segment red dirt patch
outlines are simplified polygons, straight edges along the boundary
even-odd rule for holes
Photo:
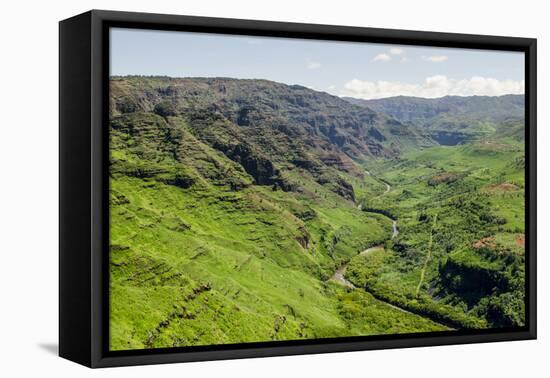
[[[515,241],[516,245],[520,246],[521,247],[525,247],[525,235],[523,234],[519,234]]]
[[[477,249],[486,248],[491,249],[495,249],[497,245],[496,244],[494,237],[487,237],[482,239],[478,240],[473,243],[473,248]]]
[[[446,172],[442,173],[432,177],[427,183],[431,186],[435,186],[444,183],[451,183],[459,179],[461,175],[454,173],[449,172]]]
[[[510,145],[499,143],[494,141],[490,141],[486,140],[487,141],[480,142],[475,144],[475,146],[478,150],[483,151],[510,151],[514,150],[514,147]]]
[[[499,184],[494,184],[486,186],[485,189],[490,192],[509,192],[516,191],[520,188],[519,187],[513,184],[509,183],[503,183]]]

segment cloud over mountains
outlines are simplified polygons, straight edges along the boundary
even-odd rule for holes
[[[523,94],[525,85],[524,80],[500,80],[491,78],[476,76],[466,79],[453,79],[443,75],[434,75],[426,78],[423,82],[417,83],[412,83],[393,81],[373,81],[353,79],[344,84],[344,88],[338,95],[367,99],[373,99],[398,96],[411,96],[429,98],[435,98],[449,95],[466,96],[478,95],[491,96],[498,96],[506,94]]]

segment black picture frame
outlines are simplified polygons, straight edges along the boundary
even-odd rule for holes
[[[90,367],[101,367],[288,355],[489,342],[536,339],[536,114],[536,39],[321,25],[274,22],[93,10],[60,22],[59,27],[59,118],[60,189],[59,196],[59,356]],[[249,344],[157,349],[111,352],[107,349],[108,331],[108,192],[108,138],[109,44],[108,31],[110,27],[201,32],[330,40],[495,50],[520,51],[525,53],[526,155],[526,326],[518,329],[493,329],[478,331],[448,331],[435,333],[271,342]]]

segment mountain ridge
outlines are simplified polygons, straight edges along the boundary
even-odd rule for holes
[[[448,145],[457,144],[493,135],[507,135],[522,141],[524,127],[525,99],[524,95],[509,95],[500,96],[447,96],[433,99],[405,96],[399,96],[381,99],[366,100],[351,98],[345,98],[351,103],[384,113],[407,125],[412,125],[423,131],[439,144]]]
[[[290,85],[262,79],[206,78],[173,78],[165,76],[113,76],[110,83],[111,97],[110,112],[113,119],[131,114],[154,114],[165,119],[170,125],[176,117],[184,120],[188,131],[193,137],[220,152],[243,167],[256,183],[277,186],[284,190],[295,190],[297,185],[281,173],[289,168],[307,171],[319,183],[333,186],[333,191],[352,201],[356,199],[349,181],[341,172],[360,178],[364,174],[357,166],[357,162],[380,158],[395,158],[408,149],[438,145],[455,145],[499,131],[492,123],[505,124],[506,136],[521,138],[522,122],[514,108],[507,106],[510,101],[521,105],[522,96],[498,96],[496,113],[509,113],[511,119],[502,120],[490,118],[486,123],[478,114],[486,109],[487,101],[495,104],[495,98],[486,96],[466,97],[447,96],[439,99],[424,99],[402,96],[380,100],[346,99],[299,85]],[[461,103],[465,111],[453,110]]]
[[[175,118],[182,118],[187,125],[187,129],[194,137],[242,165],[257,183],[277,186],[285,190],[291,190],[293,184],[279,174],[281,169],[285,170],[289,167],[308,171],[318,183],[335,185],[334,191],[351,200],[355,199],[352,188],[338,172],[343,172],[361,178],[363,173],[354,162],[375,158],[394,158],[409,145],[421,144],[428,145],[432,142],[419,134],[412,128],[404,127],[394,119],[371,109],[350,104],[344,100],[326,93],[318,92],[302,86],[291,86],[266,80],[215,78],[193,78],[143,77],[132,76],[128,77],[112,77],[111,82],[111,116],[114,120],[125,117],[129,114],[154,114],[168,121]]]

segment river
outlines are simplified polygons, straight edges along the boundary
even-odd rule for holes
[[[357,289],[357,287],[351,282],[345,278],[345,274],[350,261],[348,261],[338,267],[331,278],[331,280],[339,284],[351,289]],[[390,307],[399,311],[410,314],[414,314],[414,313],[405,309],[395,305],[383,299],[378,297],[371,293],[376,299]],[[384,245],[378,245],[365,249],[358,254],[364,256],[376,251],[384,250]],[[391,240],[398,236],[399,232],[397,225],[397,219],[389,218],[392,222],[392,234],[390,240]],[[384,181],[377,179],[381,182],[386,185],[386,189],[383,195],[387,194],[391,189],[391,185]],[[357,207],[360,211],[362,208],[361,203]],[[451,331],[456,329],[446,325]],[[371,175],[370,171],[365,171],[366,174]],[[368,292],[365,288],[364,290]]]
[[[351,282],[345,278],[345,274],[349,263],[350,262],[340,265],[336,270],[331,278],[331,280],[351,289],[356,289],[357,287]],[[363,256],[367,255],[372,252],[377,251],[384,250],[384,245],[378,245],[376,246],[370,247],[360,252],[359,255]],[[399,233],[397,225],[397,220],[388,217],[392,222],[392,232],[391,239],[394,239]],[[411,312],[385,301],[378,299],[393,308],[406,313],[411,313]],[[386,190],[383,194],[388,193],[391,189],[391,185],[384,181],[377,179],[381,182],[386,186]],[[361,210],[363,205],[359,204],[357,207],[357,209]],[[371,175],[370,171],[365,171],[366,175]]]

